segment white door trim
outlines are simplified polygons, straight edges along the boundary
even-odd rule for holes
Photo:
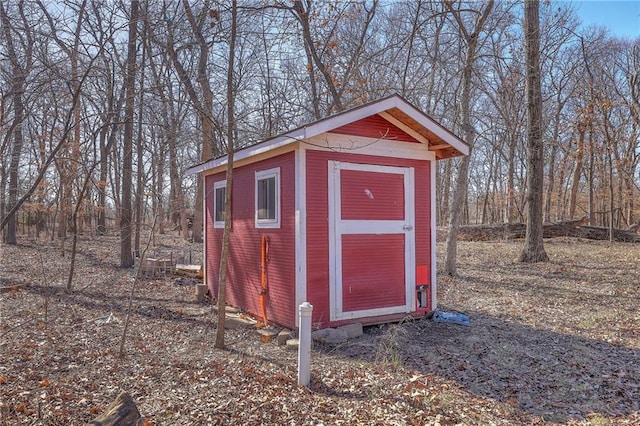
[[[295,305],[293,308],[295,312],[295,324],[299,327],[299,305],[307,301],[307,248],[306,199],[306,149],[301,143],[295,151],[295,207],[295,277]]]
[[[334,321],[343,319],[411,312],[415,310],[416,303],[415,298],[415,200],[414,169],[410,167],[404,167],[349,163],[329,160],[328,165],[328,188],[329,264],[330,321]],[[343,234],[405,234],[405,304],[397,306],[345,312],[343,310],[342,285],[342,238]],[[380,173],[399,174],[403,176],[405,193],[404,220],[342,220],[341,215],[341,170],[366,171]]]

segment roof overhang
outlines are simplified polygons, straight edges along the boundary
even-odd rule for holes
[[[287,145],[311,138],[373,115],[377,114],[415,138],[419,142],[428,145],[430,151],[434,152],[437,160],[469,154],[469,146],[451,132],[398,95],[393,95],[388,97],[363,105],[293,130],[239,150],[234,155],[234,161],[241,161],[251,157],[260,155]],[[227,163],[227,156],[222,156],[191,167],[186,170],[186,175],[192,175],[211,169],[217,168]]]

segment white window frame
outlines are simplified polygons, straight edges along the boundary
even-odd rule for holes
[[[213,220],[214,228],[224,228],[224,202],[222,208],[223,216],[223,220],[220,221],[216,220],[217,208],[218,208],[217,201],[217,190],[223,188],[224,188],[225,192],[225,198],[226,194],[227,187],[226,180],[222,180],[214,182],[213,189],[213,206],[214,204],[213,213]]]
[[[255,228],[280,228],[281,206],[280,208],[281,200],[280,177],[280,167],[269,169],[255,172]],[[274,202],[275,210],[275,219],[258,219],[258,187],[259,189],[258,182],[262,180],[270,179],[275,178],[275,198]]]

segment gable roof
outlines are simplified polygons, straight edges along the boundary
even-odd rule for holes
[[[419,142],[428,145],[430,151],[434,151],[438,160],[469,154],[469,146],[450,131],[415,107],[403,98],[396,94],[371,102],[305,125],[247,147],[240,149],[234,153],[234,160],[240,160],[278,148],[300,140],[308,139],[334,130],[359,120],[378,115],[390,123],[411,136]],[[188,168],[186,174],[192,175],[226,163],[226,155]]]

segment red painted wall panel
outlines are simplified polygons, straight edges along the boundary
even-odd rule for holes
[[[334,129],[329,133],[334,133],[375,138],[408,142],[418,142],[417,140],[382,117],[376,114]]]
[[[270,240],[268,273],[267,315],[269,321],[288,327],[295,327],[295,220],[294,200],[295,188],[295,174],[294,153],[290,152],[276,157],[234,169],[232,199],[233,227],[231,236],[227,294],[228,303],[246,310],[255,316],[262,317],[258,297],[260,292],[261,236],[266,234]],[[254,221],[255,197],[255,171],[270,169],[275,167],[280,167],[281,199],[281,227],[277,229],[256,229]],[[215,297],[217,292],[220,252],[223,230],[213,228],[213,186],[214,182],[225,178],[225,173],[206,176],[207,246],[207,283]]]
[[[329,241],[328,218],[328,159],[356,163],[414,167],[415,187],[415,225],[416,265],[431,265],[431,217],[430,162],[426,161],[362,155],[358,154],[329,152],[316,150],[306,150],[306,163],[307,191],[306,195],[307,209],[307,300],[314,306],[313,323],[324,327],[338,324],[330,322],[329,309],[329,266],[328,247]]]
[[[368,235],[349,234],[342,236],[343,260],[343,296],[343,312],[405,305],[405,246],[404,234]],[[375,268],[370,267],[375,264]]]
[[[348,170],[341,170],[341,204],[343,220],[361,219],[372,220],[404,220],[404,176],[395,174]]]

